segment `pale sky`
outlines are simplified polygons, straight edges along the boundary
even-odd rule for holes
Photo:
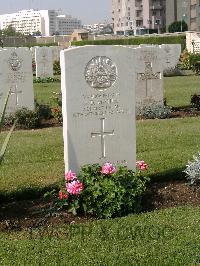
[[[82,24],[91,23],[97,23],[106,21],[111,22],[111,0],[5,0],[1,0],[0,14],[11,13],[24,9],[29,9],[33,8],[42,9],[54,9],[56,10],[61,9],[65,14],[69,14],[82,20]]]

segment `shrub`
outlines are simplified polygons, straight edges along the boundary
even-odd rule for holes
[[[60,61],[59,60],[55,60],[53,64],[54,75],[60,75],[61,74]]]
[[[188,179],[190,183],[190,184],[194,184],[195,185],[200,184],[200,154],[199,152],[198,156],[193,156],[194,160],[192,162],[188,162],[188,163],[187,167],[184,172],[187,174]]]
[[[162,36],[142,37],[138,37],[122,39],[99,40],[88,40],[82,41],[72,42],[72,45],[76,46],[93,45],[131,45],[150,44],[158,45],[165,44],[181,44],[182,48],[182,50],[184,50],[186,46],[186,42],[185,40],[186,38],[184,33],[183,35],[175,36]]]
[[[32,61],[32,70],[35,75],[36,68],[36,64],[34,58]]]
[[[41,124],[41,119],[38,112],[37,111],[33,111],[26,109],[28,108],[23,108],[21,109],[16,111],[14,117],[15,115],[15,119],[17,119],[17,126],[24,129],[31,129],[38,128]]]
[[[51,109],[49,105],[41,104],[36,103],[36,109],[40,118],[43,119],[48,119],[52,118],[52,113]]]
[[[180,59],[181,63],[182,69],[193,70],[196,74],[200,74],[200,54],[196,54],[190,53],[186,51],[184,51],[181,55]]]
[[[185,50],[181,53],[180,60],[181,64],[181,68],[184,69],[188,70],[191,69],[190,60],[190,53],[186,50]]]
[[[164,69],[163,75],[166,77],[181,76],[183,75],[183,73],[180,66],[178,64],[177,66],[173,68],[169,68],[165,70]]]
[[[56,107],[52,108],[51,112],[52,111],[53,118],[54,117],[57,121],[58,123],[62,123],[63,119],[62,118],[62,94],[60,93],[53,92],[53,96],[52,98],[56,105]]]
[[[146,188],[146,185],[149,179],[141,174],[142,169],[143,170],[147,169],[147,165],[142,161],[140,167],[141,171],[137,173],[123,166],[119,166],[117,170],[111,163],[107,163],[102,167],[98,164],[83,166],[78,176],[70,171],[65,175],[66,185],[66,190],[64,194],[61,190],[59,196],[59,200],[56,202],[57,206],[61,207],[65,206],[67,210],[75,214],[86,214],[94,216],[98,218],[107,218],[124,216],[130,213],[138,212],[141,208],[141,198]]]
[[[53,78],[51,77],[41,78],[40,77],[33,80],[34,83],[46,83],[57,82],[61,80],[58,78]]]
[[[168,30],[170,33],[179,32],[184,32],[188,30],[188,26],[186,22],[182,20],[183,21],[175,21],[169,25]]]
[[[191,105],[198,110],[200,110],[200,95],[195,94],[191,96]]]
[[[154,102],[141,106],[143,107],[138,107],[136,112],[138,117],[140,118],[151,119],[156,119],[154,118],[163,119],[170,118],[172,114],[172,111],[170,107],[164,105],[159,103]]]

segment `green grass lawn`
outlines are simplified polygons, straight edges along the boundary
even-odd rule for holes
[[[18,193],[22,197],[25,190],[26,192],[23,197],[27,197],[27,193],[32,193],[31,190],[36,191],[54,184],[63,178],[64,171],[63,154],[63,146],[62,127],[58,128],[53,128],[25,131],[15,131],[11,138],[4,162],[1,167],[0,176],[0,196],[11,193]],[[160,120],[151,120],[137,121],[137,160],[144,159],[150,165],[149,174],[153,178],[157,180],[161,178],[179,178],[184,177],[183,170],[187,162],[192,159],[193,154],[197,154],[200,149],[200,130],[199,117],[195,118],[174,119]],[[0,141],[6,136],[4,131],[0,136]]]
[[[0,265],[67,265],[72,266],[83,265],[116,266],[143,265],[152,266],[156,265],[160,266],[165,265],[172,266],[181,265],[195,266],[200,265],[200,208],[185,207],[175,208],[136,215],[131,215],[124,218],[94,221],[83,225],[72,224],[70,225],[37,227],[14,232],[0,232]],[[18,199],[26,199],[36,197],[53,186],[62,182],[64,172],[62,127],[33,130],[14,131],[0,172],[0,200],[9,198]],[[200,125],[198,116],[193,118],[182,118],[161,120],[157,119],[151,120],[137,121],[137,160],[144,159],[149,165],[149,175],[155,180],[174,178],[184,178],[183,170],[187,162],[192,159],[193,154],[197,154],[200,149]],[[165,78],[165,94],[169,105],[177,106],[188,105],[190,100],[190,94],[194,93],[199,81],[199,77],[186,77]],[[34,84],[37,102],[53,105],[51,98],[53,91],[58,92],[60,88],[60,83]],[[3,131],[0,135],[0,144],[7,133]],[[180,94],[178,88],[181,88]]]
[[[36,99],[38,103],[43,104],[47,104],[51,106],[52,107],[56,106],[55,105],[54,101],[52,100],[53,94],[53,92],[60,92],[61,88],[60,82],[53,82],[51,83],[34,83],[34,85],[35,99]]]
[[[83,225],[79,225],[73,224],[60,227],[52,227],[36,228],[31,230],[27,229],[20,232],[6,233],[0,233],[1,242],[0,249],[0,265],[64,265],[75,266],[79,265],[120,266],[140,265],[153,266],[158,265],[179,266],[196,266],[200,264],[200,208],[183,207],[136,215],[132,215],[119,219],[101,220]]]
[[[196,93],[200,94],[200,76],[191,75],[189,76],[167,77],[164,78],[164,95],[166,98],[168,106],[169,105],[174,107],[183,106],[188,106],[190,103],[190,99],[192,94]],[[52,83],[34,83],[35,97],[39,103],[43,103],[48,104],[53,107],[56,104],[52,101],[51,97],[53,96],[53,92],[60,92],[60,82],[56,82]]]
[[[192,76],[187,76],[169,77],[165,77],[164,80],[164,94],[166,98],[167,102],[168,105],[174,107],[191,105],[190,104],[191,95],[196,94],[194,93],[200,94],[200,76],[190,75]]]

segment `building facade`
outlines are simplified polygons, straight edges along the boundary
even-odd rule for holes
[[[106,25],[107,27],[107,24],[105,23],[96,23],[94,24],[87,24],[83,25],[83,28],[87,30],[88,32],[93,33],[97,33],[103,30]]]
[[[112,17],[114,32],[116,34],[132,34],[136,35],[137,34],[148,33],[153,30],[154,31],[160,32],[160,29],[164,28],[166,23],[165,16],[165,0],[112,0]]]
[[[57,11],[53,10],[36,10],[32,9],[30,10],[23,10],[16,13],[0,15],[0,29],[2,30],[6,28],[10,25],[18,31],[26,35],[33,34],[37,32],[40,32],[42,36],[51,36],[56,34],[59,35],[67,35],[73,33],[74,29],[78,29],[82,28],[81,21],[77,19],[67,15],[59,15]]]
[[[168,26],[175,21],[184,21],[186,22],[188,26],[188,30],[195,31],[200,31],[200,1],[198,0],[167,0],[166,3],[166,27],[168,30]]]

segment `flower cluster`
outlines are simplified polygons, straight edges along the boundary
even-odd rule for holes
[[[67,193],[63,193],[61,190],[59,193],[59,200],[68,199],[70,195],[78,196],[82,191],[83,191],[84,187],[83,183],[79,181],[75,173],[70,170],[66,173],[65,174],[65,186]],[[115,168],[112,163],[108,162],[106,162],[102,167],[100,173],[106,175],[111,175],[117,172],[116,166]],[[136,165],[140,170],[146,170],[148,169],[148,165],[143,161],[138,161],[137,160]]]
[[[70,170],[69,172],[65,173],[65,183],[67,194],[63,194],[61,190],[59,193],[59,200],[68,199],[69,195],[73,195],[78,196],[84,188],[83,183],[81,183],[78,179],[76,175],[76,173],[74,173]]]
[[[143,161],[138,161],[137,160],[136,165],[138,168],[138,169],[143,170],[147,170],[148,169],[148,165]]]
[[[116,168],[110,163],[108,162],[104,164],[101,170],[101,173],[106,175],[115,173],[116,172]]]

